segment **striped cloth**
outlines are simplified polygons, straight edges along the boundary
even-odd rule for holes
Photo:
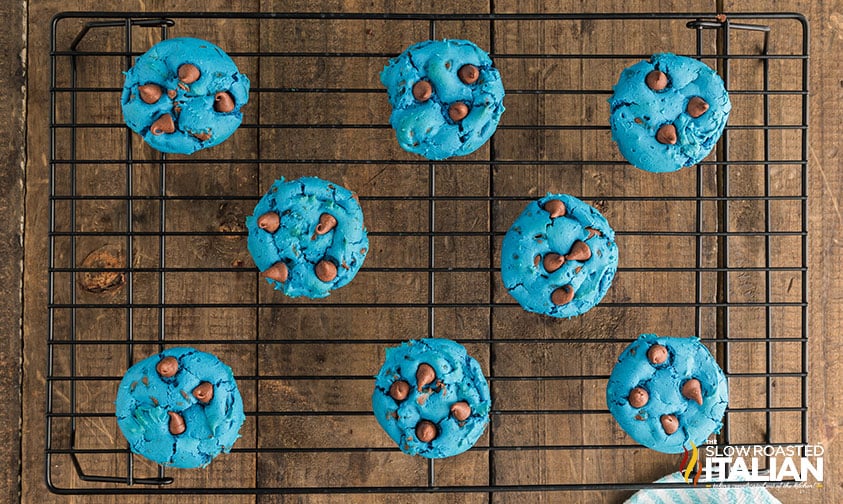
[[[719,504],[723,503],[736,504],[782,504],[779,500],[774,497],[763,487],[724,487],[716,488],[690,487],[686,489],[649,489],[638,491],[626,501],[626,504]],[[664,483],[684,483],[681,473],[677,472],[668,475],[656,481],[655,484]]]

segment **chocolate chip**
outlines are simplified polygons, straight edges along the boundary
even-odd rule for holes
[[[403,401],[409,394],[410,386],[408,382],[403,380],[399,380],[392,383],[389,389],[389,394],[392,398],[398,402]]]
[[[169,424],[169,430],[171,434],[176,435],[180,435],[186,431],[186,425],[183,417],[177,413],[173,412],[167,412],[170,417]]]
[[[178,77],[183,83],[190,84],[196,81],[200,78],[201,74],[200,70],[194,64],[186,63],[181,65],[178,69]]]
[[[567,210],[565,204],[560,200],[556,199],[552,199],[544,203],[544,210],[550,213],[550,217],[554,218],[566,215]]]
[[[670,414],[668,415],[662,415],[660,418],[661,424],[666,434],[670,435],[674,433],[678,430],[679,426],[678,418],[674,415]]]
[[[263,214],[258,218],[257,223],[258,227],[270,233],[275,233],[279,229],[280,225],[280,216],[275,212],[271,211]]]
[[[681,390],[683,397],[696,402],[700,405],[703,403],[702,392],[700,381],[698,379],[692,378],[687,381],[682,385]]]
[[[289,273],[288,268],[285,263],[279,261],[263,272],[262,273],[263,276],[282,283],[286,281]]]
[[[656,134],[656,138],[659,143],[672,145],[676,144],[678,139],[677,135],[677,131],[674,125],[670,124],[665,124],[659,128]]]
[[[211,138],[212,135],[208,132],[204,132],[200,133],[194,133],[193,136],[202,142],[206,141]]]
[[[335,279],[337,275],[337,266],[332,262],[328,260],[323,259],[316,264],[315,269],[315,273],[318,279],[324,282],[329,282]]]
[[[651,89],[655,91],[660,91],[666,88],[668,84],[668,79],[665,73],[658,70],[654,70],[649,72],[645,78],[645,82],[647,86]]]
[[[585,239],[587,240],[591,238],[596,235],[601,236],[603,236],[603,233],[598,230],[595,229],[590,227],[585,227],[585,229],[588,233],[588,237]]]
[[[177,91],[173,89],[167,91],[167,94],[170,99],[175,99],[177,95]]]
[[[464,103],[460,102],[454,102],[449,108],[448,112],[449,116],[453,121],[458,122],[465,118],[468,114],[469,110],[468,106]]]
[[[591,258],[592,254],[590,247],[583,241],[577,240],[573,244],[569,253],[565,256],[565,260],[586,261]]]
[[[317,235],[323,235],[327,233],[334,228],[337,224],[337,220],[331,215],[327,213],[323,213],[320,217],[319,223],[316,227],[315,231]]]
[[[647,404],[649,397],[647,390],[642,387],[635,387],[630,393],[628,397],[628,401],[630,405],[635,408],[640,408]]]
[[[438,430],[436,426],[433,422],[426,420],[421,420],[416,426],[415,430],[416,436],[420,442],[431,442],[436,438],[438,434]]]
[[[466,420],[470,417],[471,413],[471,409],[469,405],[466,401],[461,401],[456,403],[451,406],[450,411],[453,417],[457,420],[461,422]]]
[[[436,373],[432,366],[425,363],[421,363],[418,367],[416,373],[417,387],[419,392],[421,392],[423,387],[428,385],[434,382],[436,378]]]
[[[552,273],[562,267],[565,261],[565,257],[559,254],[553,253],[547,253],[544,257],[543,261],[543,265],[545,269],[548,273]]]
[[[165,378],[169,378],[174,376],[178,371],[179,367],[178,360],[171,356],[167,356],[160,360],[156,366],[156,370],[159,375]]]
[[[214,389],[212,384],[208,382],[201,382],[198,386],[193,389],[192,394],[195,398],[201,402],[206,404],[210,402],[214,395]]]
[[[155,84],[145,84],[138,87],[138,93],[142,101],[148,104],[154,104],[159,100],[163,93],[163,89],[159,85]]]
[[[228,113],[234,110],[235,104],[233,97],[230,93],[226,92],[216,92],[214,99],[214,110],[221,113]]]
[[[160,117],[150,126],[150,130],[154,136],[158,136],[165,133],[173,133],[175,130],[175,125],[172,116],[165,114]]]
[[[412,91],[414,98],[418,101],[423,102],[428,100],[431,96],[433,91],[432,86],[429,82],[425,81],[419,81],[413,85]]]
[[[656,365],[664,363],[668,357],[668,352],[666,347],[662,345],[658,344],[654,344],[648,349],[647,353],[647,357],[650,363]]]
[[[461,67],[458,71],[458,75],[461,81],[467,84],[473,84],[479,79],[480,73],[479,69],[475,66],[470,64],[466,64]]]
[[[690,99],[687,106],[686,110],[689,115],[694,118],[697,118],[704,114],[709,108],[709,104],[701,98],[695,96]]]
[[[574,288],[570,285],[565,285],[554,290],[551,295],[551,300],[554,304],[559,306],[564,305],[568,303],[573,300],[574,296]]]

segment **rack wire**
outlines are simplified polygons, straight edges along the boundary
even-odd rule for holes
[[[729,376],[733,397],[715,446],[808,444],[807,325],[808,24],[799,14],[499,14],[479,14],[183,13],[61,13],[53,19],[51,46],[50,228],[45,478],[56,493],[333,494],[419,492],[519,495],[534,492],[637,490],[678,465],[676,458],[642,449],[616,428],[602,396],[614,358],[641,332],[701,336]],[[131,454],[116,425],[112,403],[123,371],[149,354],[179,344],[214,352],[234,368],[248,411],[240,442],[203,472],[165,469]],[[422,38],[454,38],[466,33],[489,50],[505,81],[508,112],[490,144],[471,156],[432,163],[400,152],[393,143],[376,71],[407,44]],[[370,230],[371,252],[356,281],[323,301],[288,300],[264,286],[246,253],[243,218],[275,177],[307,174],[337,180],[358,191]],[[190,157],[162,155],[146,147],[120,120],[121,70],[159,39],[189,35],[233,41],[232,32],[248,47],[221,44],[254,82],[244,124],[225,144]],[[604,302],[583,317],[563,322],[523,313],[499,284],[499,247],[504,232],[525,203],[551,190],[571,193],[599,206],[617,230],[621,262],[615,284]],[[736,107],[715,155],[676,174],[653,175],[635,170],[619,157],[609,139],[605,101],[621,68],[666,49],[699,58],[720,71]],[[434,462],[402,455],[376,426],[367,400],[385,348],[414,337],[449,337],[466,344],[487,372],[494,400],[488,432],[472,450],[454,459]],[[546,33],[543,45],[522,47],[519,32]],[[591,39],[593,33],[622,33],[625,45]],[[372,52],[373,40],[395,51]],[[771,75],[791,76],[784,88]]]

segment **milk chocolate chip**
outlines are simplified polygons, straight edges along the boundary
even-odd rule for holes
[[[660,91],[666,88],[668,84],[668,80],[666,74],[658,70],[654,70],[649,72],[645,78],[645,82],[647,86],[651,89],[655,91]]]
[[[167,91],[167,94],[170,99],[175,99],[177,95],[177,91],[173,89]]]
[[[470,417],[471,413],[471,409],[469,405],[466,401],[461,401],[456,403],[451,406],[450,411],[453,417],[457,420],[461,422],[466,420]]]
[[[201,74],[200,70],[194,64],[186,63],[181,65],[178,69],[178,74],[179,80],[187,84],[190,84],[196,81],[200,78]]]
[[[258,227],[270,233],[275,233],[279,229],[280,225],[280,216],[275,212],[270,211],[260,216],[257,221]]]
[[[409,394],[410,386],[408,382],[403,380],[399,380],[392,383],[389,389],[389,394],[392,398],[398,402],[403,401]]]
[[[551,301],[556,305],[564,305],[570,302],[574,297],[574,288],[570,285],[565,285],[554,290],[551,295]]]
[[[332,262],[328,260],[323,259],[316,264],[315,269],[315,273],[318,279],[324,282],[329,282],[335,279],[337,275],[337,266]]]
[[[180,435],[186,431],[186,425],[184,420],[182,416],[177,413],[173,412],[167,412],[170,417],[169,424],[169,431],[174,435]]]
[[[647,390],[642,387],[635,387],[630,393],[628,397],[628,401],[630,405],[635,408],[640,408],[647,404],[649,397]]]
[[[662,426],[666,434],[670,435],[676,432],[679,427],[679,423],[677,417],[674,415],[670,414],[668,415],[661,415],[660,419]]]
[[[206,404],[210,402],[214,395],[214,389],[212,384],[208,382],[201,382],[198,386],[193,389],[192,394],[195,398],[201,402]]]
[[[460,102],[454,102],[449,108],[448,112],[450,117],[453,121],[458,122],[465,118],[468,114],[469,110],[468,106],[464,103]]]
[[[211,138],[212,135],[208,132],[204,132],[200,133],[194,133],[193,136],[202,142],[206,141]]]
[[[659,143],[672,145],[676,144],[678,139],[677,135],[677,131],[674,125],[670,124],[665,124],[659,128],[656,134],[656,138]]]
[[[543,265],[545,269],[548,273],[552,273],[562,267],[565,261],[565,257],[561,255],[554,253],[549,253],[544,256]]]
[[[583,241],[577,240],[573,244],[569,253],[565,257],[566,260],[586,261],[590,259],[592,254],[589,246]]]
[[[430,83],[426,81],[419,81],[413,85],[412,91],[414,98],[418,101],[422,102],[427,101],[431,97],[432,93],[432,87]]]
[[[648,349],[647,353],[647,357],[650,363],[656,365],[664,363],[668,357],[668,353],[667,348],[662,345],[658,344],[654,344]]]
[[[697,402],[700,406],[703,403],[701,385],[698,379],[692,378],[687,381],[682,385],[681,392],[683,396],[688,399]]]
[[[434,382],[436,378],[436,374],[434,369],[429,364],[423,363],[418,366],[416,373],[417,387],[419,392],[421,392],[423,387],[430,384]]]
[[[167,356],[160,360],[156,366],[156,370],[159,375],[165,378],[169,378],[174,376],[178,371],[179,365],[177,359],[171,356]]]
[[[319,223],[316,227],[315,231],[317,235],[323,235],[327,233],[334,228],[337,224],[337,220],[331,215],[327,213],[324,213],[320,215]]]
[[[155,121],[154,121],[150,127],[152,134],[156,136],[166,133],[173,133],[175,130],[175,125],[172,117],[168,114],[164,114]]]
[[[415,430],[417,439],[422,442],[430,442],[434,440],[438,435],[438,431],[436,426],[433,422],[426,420],[421,420],[416,426]]]
[[[694,118],[697,118],[704,114],[709,108],[709,104],[701,98],[695,96],[690,99],[687,106],[686,110],[689,115]]]
[[[233,98],[231,94],[227,92],[216,92],[214,100],[214,110],[221,113],[227,113],[233,111],[235,107],[235,103]]]
[[[470,64],[466,64],[461,67],[458,71],[458,75],[461,81],[467,84],[473,84],[479,79],[480,73],[479,69],[475,66]]]
[[[269,268],[262,273],[263,276],[282,283],[286,281],[288,277],[289,273],[288,268],[284,262],[277,262]]]
[[[550,213],[550,217],[553,218],[559,217],[565,215],[567,210],[565,204],[560,200],[553,199],[545,202],[544,206],[544,210]]]
[[[159,100],[163,93],[163,89],[156,84],[147,84],[139,86],[138,91],[141,100],[148,104],[154,104]]]

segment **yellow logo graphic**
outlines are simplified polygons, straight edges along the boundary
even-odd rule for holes
[[[684,449],[683,457],[680,463],[679,471],[681,472],[686,483],[691,483],[690,478],[692,472],[695,467],[697,469],[693,479],[693,483],[696,487],[701,472],[700,467],[699,454],[697,446],[691,441],[692,450],[690,460],[688,460],[689,454],[688,450]]]

